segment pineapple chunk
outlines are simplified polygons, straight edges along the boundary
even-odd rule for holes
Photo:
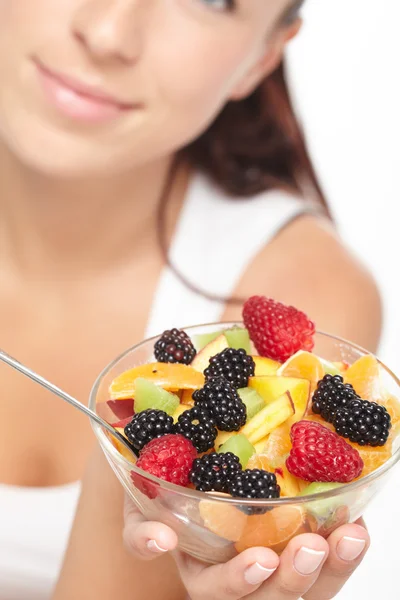
[[[285,392],[282,396],[269,404],[250,420],[246,424],[240,431],[240,433],[244,434],[253,445],[267,436],[273,430],[295,414],[295,407],[289,392]]]
[[[298,496],[301,492],[302,488],[302,481],[291,474],[288,470],[285,464],[275,470],[275,474],[279,485],[281,489],[281,497],[294,497]]]
[[[179,418],[185,411],[190,410],[190,407],[186,405],[182,404],[180,404],[176,409],[173,415],[174,424],[175,423],[177,423]]]
[[[307,379],[278,376],[266,376],[262,377],[253,377],[249,379],[249,386],[257,391],[267,404],[271,403],[281,396],[287,391],[289,391],[295,407],[295,413],[291,420],[291,425],[302,419],[306,412],[310,396],[310,383]]]
[[[255,363],[255,376],[259,377],[276,375],[277,372],[281,365],[280,363],[271,359],[263,357],[257,356],[252,356]]]

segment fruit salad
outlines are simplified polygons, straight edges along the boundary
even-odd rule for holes
[[[280,552],[283,542],[300,531],[318,531],[317,515],[311,513],[305,521],[303,508],[281,503],[274,509],[274,502],[281,498],[299,498],[345,486],[375,471],[392,456],[392,446],[400,425],[400,404],[382,387],[380,362],[371,355],[363,356],[351,364],[343,361],[330,362],[314,353],[315,324],[302,312],[264,297],[254,296],[243,305],[243,327],[217,328],[213,333],[191,337],[184,331],[173,329],[164,332],[154,345],[154,361],[131,368],[115,378],[109,388],[109,422],[125,436],[137,457],[136,467],[160,479],[204,493],[199,510],[203,525],[215,534],[234,543],[237,551],[256,545],[266,545]],[[154,498],[156,493],[137,472],[131,472],[132,482],[147,498]],[[219,505],[212,501],[213,497],[229,497],[244,501],[236,508],[235,504]],[[336,507],[334,526],[349,519],[346,507]],[[132,458],[122,444],[112,441],[128,460]],[[329,535],[329,524],[324,519],[325,533]],[[319,511],[324,511],[324,499]]]

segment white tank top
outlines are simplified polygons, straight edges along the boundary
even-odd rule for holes
[[[313,205],[305,203],[283,192],[275,191],[261,194],[251,199],[231,199],[203,176],[197,174],[191,182],[170,249],[171,260],[188,280],[205,290],[227,298],[234,290],[241,276],[258,253],[279,231],[299,215],[319,210]],[[69,485],[50,488],[28,488],[0,485],[0,600],[46,600],[50,598],[60,570],[80,492],[80,481]],[[147,331],[148,335],[156,334],[167,328],[218,321],[224,310],[224,303],[209,300],[191,291],[180,282],[166,266],[161,275],[151,311]]]

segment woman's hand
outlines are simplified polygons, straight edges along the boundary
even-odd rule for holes
[[[326,540],[316,534],[307,534],[299,535],[290,542],[280,557],[267,548],[251,548],[224,564],[212,566],[206,565],[176,550],[177,536],[170,528],[160,523],[146,521],[132,503],[126,498],[125,507],[125,521],[124,538],[125,544],[131,553],[144,560],[150,560],[167,552],[172,552],[177,563],[182,580],[192,600],[238,600],[245,597],[251,600],[297,600],[302,597],[306,600],[326,600],[334,598],[361,562],[369,546],[369,535],[362,521],[357,524],[341,526]]]

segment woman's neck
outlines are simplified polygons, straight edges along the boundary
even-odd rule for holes
[[[165,187],[171,167],[171,159],[164,159],[126,174],[87,180],[62,180],[35,173],[23,166],[5,149],[0,146],[0,255],[12,261],[23,272],[39,275],[42,270],[48,272],[53,269],[81,272],[123,263],[142,248],[148,248],[149,238],[154,242],[157,205]],[[171,191],[171,207],[177,206],[176,218],[185,192],[187,181],[187,172],[177,177]]]

